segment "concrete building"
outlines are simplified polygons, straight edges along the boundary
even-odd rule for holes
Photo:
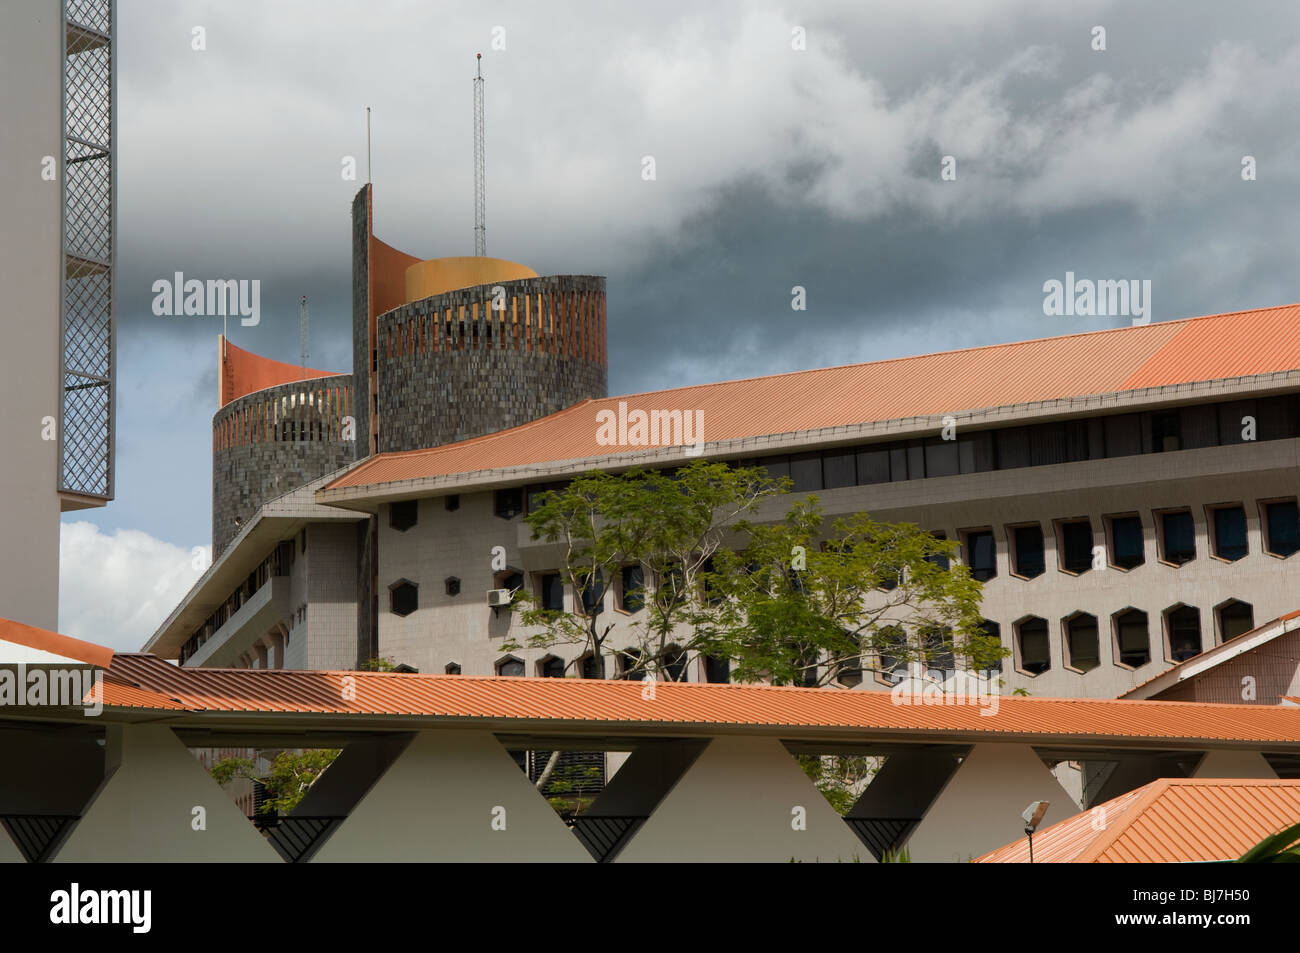
[[[6,130],[0,143],[0,281],[5,289],[0,370],[5,407],[0,423],[0,539],[22,541],[23,559],[10,560],[0,578],[0,614],[48,628],[57,626],[60,512],[103,505],[113,497],[114,326],[115,184],[115,5],[109,0],[20,0],[6,5],[0,39],[0,111]]]
[[[794,480],[795,494],[816,493],[829,516],[865,511],[880,520],[912,522],[962,544],[962,559],[984,583],[984,615],[1010,652],[1001,674],[1005,690],[1053,696],[1112,698],[1201,653],[1292,611],[1300,533],[1294,473],[1300,457],[1300,306],[1200,318],[579,403],[534,423],[451,444],[372,455],[314,490],[315,503],[374,521],[377,642],[369,656],[360,638],[358,658],[383,655],[422,672],[545,674],[582,671],[576,651],[503,651],[505,637],[527,635],[509,615],[486,604],[487,590],[524,586],[554,604],[571,606],[574,594],[555,586],[559,558],[553,546],[533,540],[523,518],[537,493],[588,469],[679,465],[696,453],[683,446],[605,446],[598,437],[600,415],[660,411],[701,420],[700,457],[760,464]],[[245,572],[268,554],[249,545],[226,554],[146,646],[192,665],[198,616],[230,595],[216,579]],[[609,584],[602,606],[615,626],[609,645],[621,650],[621,631],[637,617],[624,592],[633,574]],[[210,634],[240,656],[266,637],[258,627],[227,626]],[[1300,672],[1294,659],[1269,676],[1279,687],[1260,702],[1300,691]],[[881,672],[857,687],[888,689],[903,673]],[[759,518],[779,519],[794,496],[769,501]],[[507,570],[493,569],[491,555],[497,545],[507,552]],[[703,660],[691,659],[687,678],[707,680]]]

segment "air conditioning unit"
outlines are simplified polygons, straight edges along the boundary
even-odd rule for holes
[[[487,591],[487,604],[491,607],[497,607],[508,606],[511,604],[512,590],[508,589],[492,589]]]

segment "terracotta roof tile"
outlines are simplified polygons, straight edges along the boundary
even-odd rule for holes
[[[1034,862],[1136,863],[1221,861],[1237,858],[1267,836],[1300,821],[1300,780],[1218,779],[1159,779],[1034,834]],[[1028,862],[1028,843],[1023,838],[976,859],[977,863]]]
[[[962,736],[1179,740],[1300,744],[1300,710],[1293,707],[1224,705],[1199,703],[998,697],[996,714],[979,705],[896,705],[888,692],[815,690],[787,687],[658,683],[653,701],[642,698],[642,684],[624,681],[400,674],[386,673],[180,668],[146,654],[119,654],[114,658],[105,705],[116,704],[113,684],[125,684],[174,700],[194,711],[312,713],[338,715],[393,715],[626,725],[765,726],[799,728],[861,728],[886,733],[949,733]],[[353,679],[354,699],[345,693],[346,678]]]
[[[629,409],[703,411],[703,438],[709,442],[963,412],[1024,403],[1112,393],[1170,384],[1214,380],[1300,368],[1300,304],[1282,307],[1135,326],[854,365],[813,370],[587,401],[520,427],[442,447],[373,456],[327,486],[324,491],[525,465],[608,456],[612,450],[596,442],[597,414],[626,402]]]

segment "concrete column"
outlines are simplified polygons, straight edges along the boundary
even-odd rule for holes
[[[975,745],[945,785],[905,844],[913,862],[964,862],[1024,836],[1021,813],[1030,803],[1042,799],[1052,803],[1039,829],[1079,813],[1075,803],[1031,747],[1023,744],[984,743]]]
[[[318,851],[312,862],[382,861],[387,862],[451,861],[456,862],[592,862],[587,852],[490,732],[468,729],[422,730]]]
[[[874,862],[874,857],[829,804],[777,738],[722,737],[714,739],[691,765],[616,858],[616,862],[726,862],[853,861]]]
[[[111,859],[116,862],[280,862],[279,856],[168,727],[109,725],[107,729],[106,778],[86,811],[54,858],[59,862],[98,862]]]

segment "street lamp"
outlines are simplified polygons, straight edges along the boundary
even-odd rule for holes
[[[1024,829],[1025,833],[1028,837],[1029,851],[1029,863],[1033,863],[1032,835],[1041,822],[1050,805],[1050,801],[1040,801],[1032,802],[1022,813],[1022,818],[1026,825]]]

